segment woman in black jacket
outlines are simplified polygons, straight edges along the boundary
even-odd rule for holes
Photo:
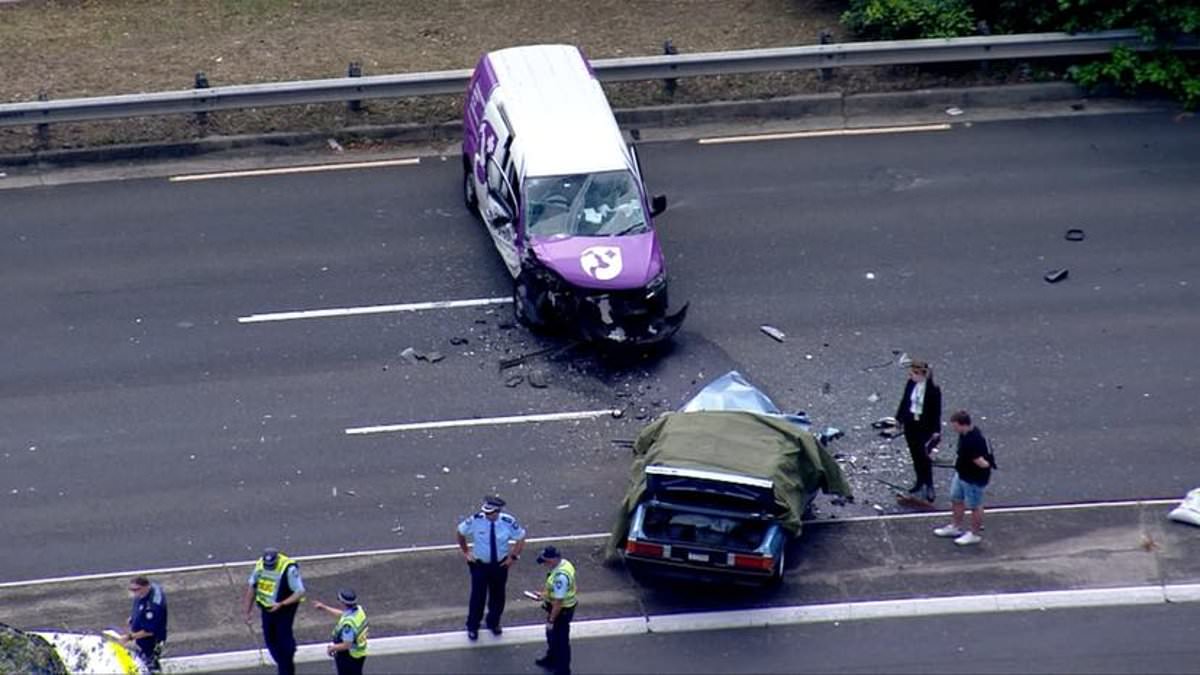
[[[923,361],[912,361],[909,368],[909,376],[895,416],[902,426],[917,478],[909,493],[917,494],[924,490],[924,498],[932,503],[936,496],[933,484],[931,452],[940,442],[942,403],[940,388],[934,383],[929,365]]]

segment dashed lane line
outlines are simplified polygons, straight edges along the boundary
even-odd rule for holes
[[[423,430],[532,423],[581,420],[617,415],[622,411],[614,409],[600,409],[594,410],[532,414],[498,417],[458,419],[358,427],[345,429],[346,435],[363,435]]]
[[[0,589],[129,577],[141,574],[149,576],[216,570],[228,567],[252,567],[257,560],[236,561],[113,572],[105,572],[27,580],[0,582]],[[1038,512],[1143,506],[1154,506],[1179,504],[1180,498],[1150,499],[1001,507],[987,510],[990,514],[1007,513]],[[422,545],[399,548],[375,549],[320,554],[296,555],[291,557],[301,562],[325,561],[350,558],[457,550],[457,544]],[[856,522],[867,522],[897,520],[945,518],[948,511],[894,514],[805,521],[807,527]],[[533,543],[594,540],[608,537],[609,533],[595,533],[538,537],[531,537],[526,541]]]
[[[495,297],[458,300],[433,301],[409,303],[303,310],[256,314],[238,317],[238,323],[246,324],[306,319],[342,317],[390,313],[415,312],[433,310],[475,307],[511,303],[512,297]]]
[[[414,165],[419,164],[421,158],[407,158],[401,159],[358,162],[346,162],[323,164],[220,172],[177,175],[168,177],[168,181],[176,183],[235,178],[324,172]]]
[[[697,140],[699,145],[711,145],[752,142],[847,136],[853,136],[942,131],[952,130],[952,125],[944,123],[934,124],[903,126],[860,128],[849,128],[788,132],[703,138]]]

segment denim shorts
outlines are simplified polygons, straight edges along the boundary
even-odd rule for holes
[[[958,475],[955,475],[952,480],[950,497],[951,501],[961,502],[965,502],[966,506],[973,509],[978,508],[982,506],[985,489],[985,486],[975,484],[960,479]]]

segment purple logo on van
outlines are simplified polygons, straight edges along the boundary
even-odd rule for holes
[[[619,276],[623,267],[621,249],[615,246],[591,246],[583,251],[580,256],[580,263],[585,273],[599,281],[609,281]]]
[[[479,126],[477,149],[474,160],[474,167],[476,178],[480,183],[486,183],[487,175],[486,157],[490,156],[495,150],[498,138],[489,121],[485,119]]]

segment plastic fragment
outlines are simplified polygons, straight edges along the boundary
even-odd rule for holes
[[[1044,276],[1045,281],[1052,283],[1057,283],[1066,279],[1069,274],[1069,270],[1065,268],[1048,271]]]
[[[785,341],[786,335],[779,329],[769,325],[760,325],[760,329],[764,334],[781,343]]]

